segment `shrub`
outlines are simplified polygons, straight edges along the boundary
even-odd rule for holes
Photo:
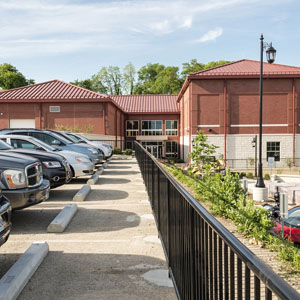
[[[252,172],[248,172],[246,176],[248,178],[252,179],[253,177],[253,173]]]
[[[270,176],[267,172],[264,176],[265,181],[266,180],[270,180]]]
[[[115,147],[114,150],[114,154],[122,154],[122,152],[120,148],[119,147]]]
[[[132,149],[125,149],[124,152],[126,155],[132,155],[133,151]]]

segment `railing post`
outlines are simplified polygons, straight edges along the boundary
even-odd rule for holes
[[[161,206],[160,199],[160,171],[157,167],[157,199],[158,197],[157,202],[158,205],[157,210],[157,223],[158,231],[162,230],[161,229],[160,222],[160,204]]]

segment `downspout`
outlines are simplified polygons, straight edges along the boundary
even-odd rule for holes
[[[103,104],[103,123],[104,135],[106,135],[106,105],[108,104],[104,103]]]
[[[295,130],[295,77],[293,80],[293,84],[292,101],[293,102],[292,105],[293,105],[292,110],[292,120],[293,136],[293,164],[295,164],[295,133],[296,135]]]
[[[227,150],[227,82],[228,81],[224,80],[224,89],[223,93],[224,101],[224,163],[226,167],[226,162],[227,154],[226,156]]]
[[[41,101],[39,105],[40,107],[39,111],[40,117],[40,127],[39,125],[40,129],[44,129],[43,126],[42,118],[43,118],[42,104]]]
[[[117,127],[117,107],[115,110],[115,143],[116,147],[118,147],[117,140],[117,136],[118,132]]]

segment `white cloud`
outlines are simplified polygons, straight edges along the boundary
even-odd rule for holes
[[[1,14],[0,23],[0,58],[15,56],[40,55],[48,54],[67,53],[87,49],[109,47],[129,47],[134,44],[151,44],[153,37],[158,38],[179,33],[183,30],[187,31],[195,28],[195,22],[199,26],[204,18],[213,20],[216,12],[220,13],[226,8],[235,9],[244,5],[248,6],[254,3],[260,3],[261,0],[168,0],[161,1],[157,0],[142,0],[90,1],[53,0],[49,1],[41,0],[0,0],[0,7]],[[198,42],[202,42],[215,39],[222,34],[222,28],[217,28],[204,35]],[[265,0],[266,3],[272,0]]]
[[[212,30],[211,30],[204,34],[200,39],[194,40],[195,43],[202,43],[210,41],[214,41],[215,40],[220,36],[223,34],[223,29],[219,27]]]

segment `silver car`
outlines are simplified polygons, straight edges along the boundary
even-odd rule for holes
[[[19,148],[40,150],[49,152],[58,153],[66,159],[70,165],[73,177],[76,177],[93,174],[95,166],[94,162],[90,159],[87,155],[67,150],[63,150],[55,148],[35,138],[30,136],[16,135],[0,135],[0,139],[9,144],[15,148]]]

